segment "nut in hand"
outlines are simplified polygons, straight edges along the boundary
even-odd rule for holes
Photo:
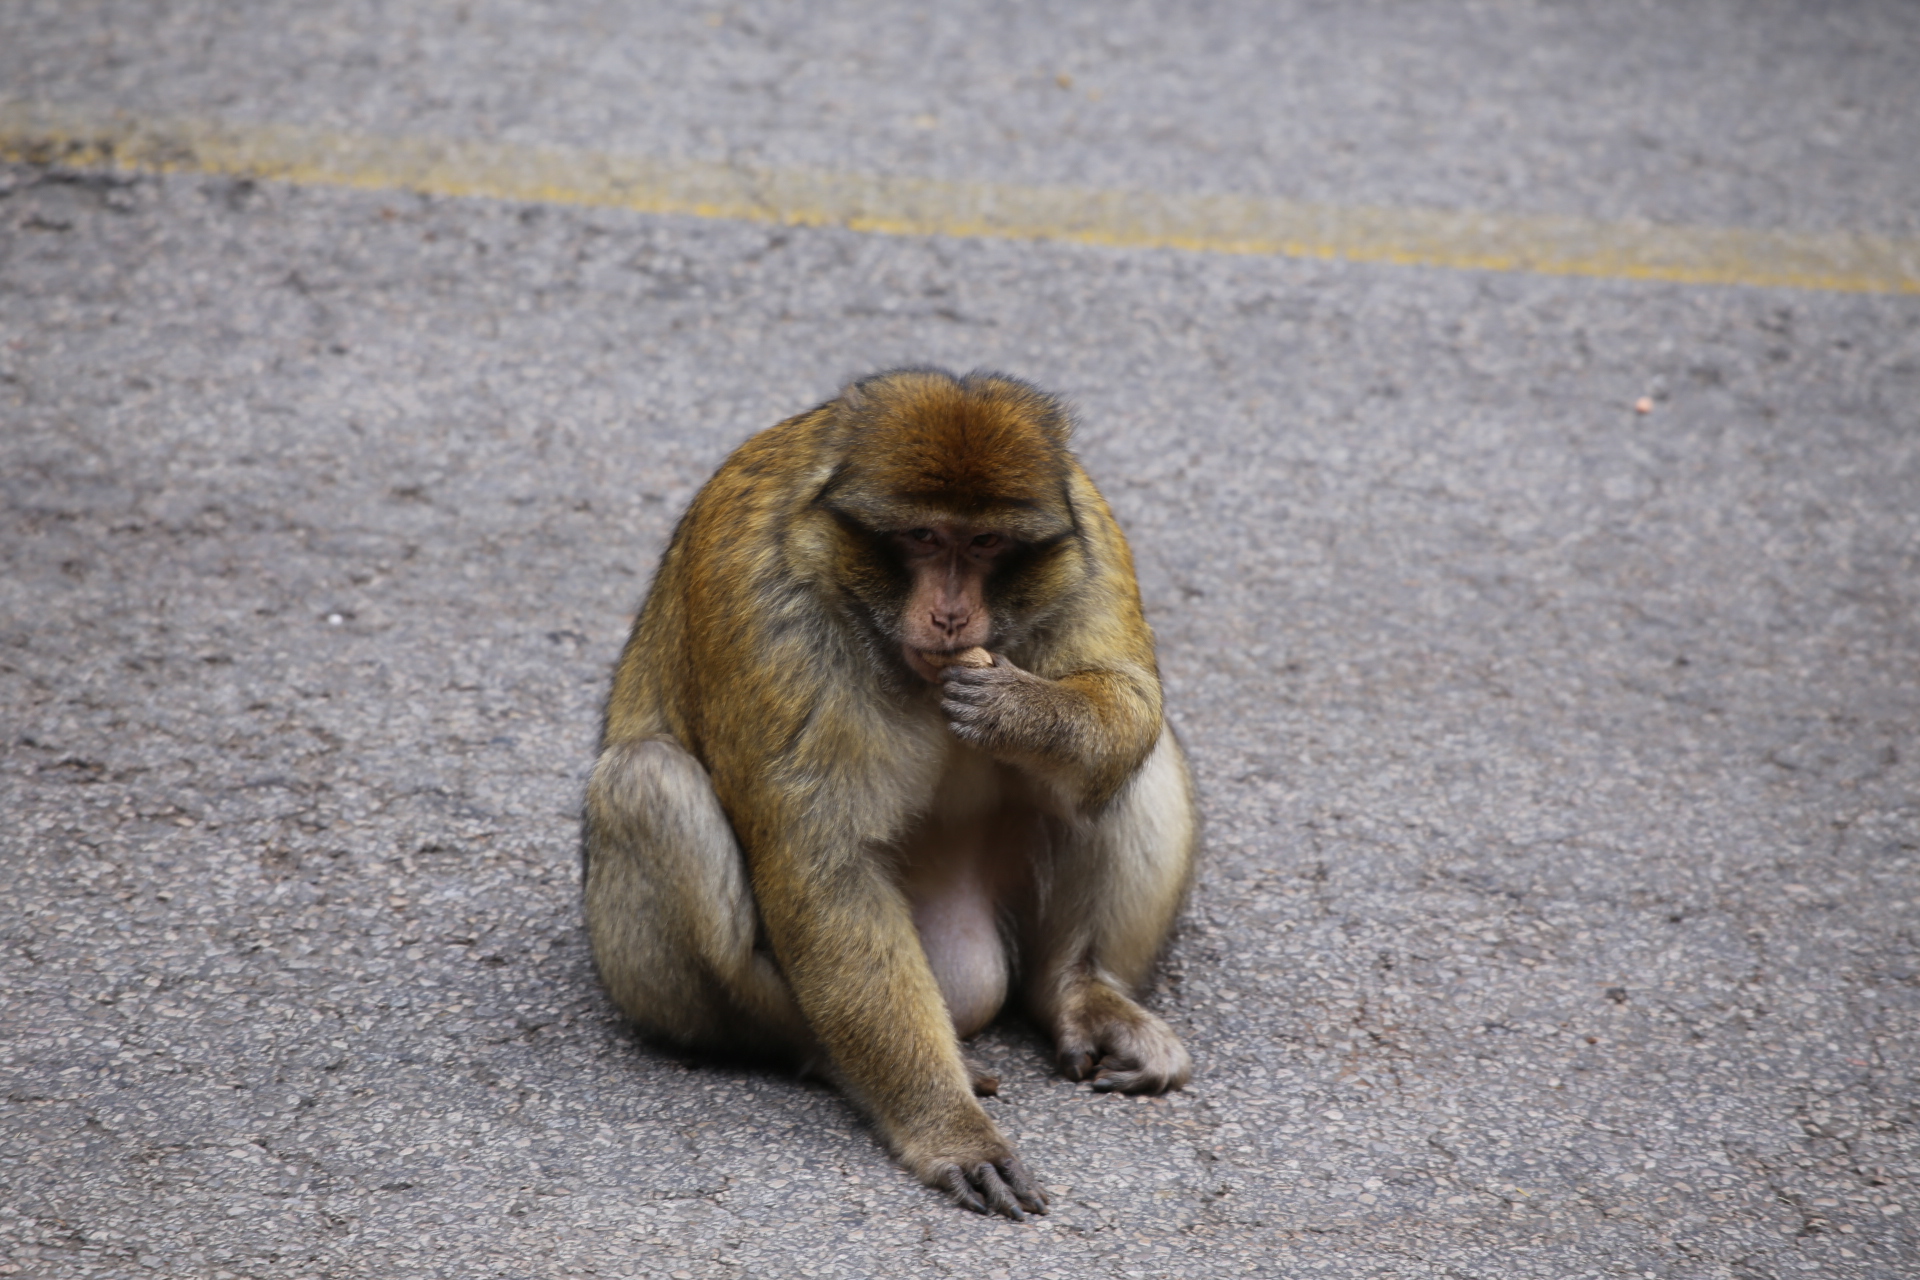
[[[931,667],[940,668],[955,666],[970,668],[986,668],[995,665],[992,656],[984,647],[976,647],[950,652],[919,650],[920,657]]]

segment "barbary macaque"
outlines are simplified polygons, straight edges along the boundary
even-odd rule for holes
[[[1184,1085],[1191,1060],[1167,1024],[1135,999],[1170,930],[1189,881],[1197,828],[1187,764],[1163,716],[1155,652],[1122,531],[1069,448],[1070,419],[1058,400],[1008,376],[914,368],[878,374],[745,442],[694,498],[671,540],[616,671],[585,815],[585,910],[594,958],[614,1001],[647,1034],[688,1050],[778,1057],[825,1074],[864,1108],[908,1170],[968,1208],[1018,1218],[1047,1211],[1047,1196],[979,1103],[959,1046],[1000,1012],[1012,987],[1053,1038],[1061,1071],[1098,1089],[1150,1094]]]

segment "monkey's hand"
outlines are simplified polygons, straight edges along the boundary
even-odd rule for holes
[[[1048,1198],[1019,1158],[1001,1139],[986,1144],[964,1143],[964,1154],[944,1153],[910,1157],[908,1163],[924,1182],[941,1190],[962,1206],[980,1214],[997,1213],[1020,1222],[1030,1214],[1047,1214]]]
[[[952,732],[963,741],[996,755],[1052,757],[1070,740],[1074,708],[1074,696],[1053,681],[1037,676],[996,655],[991,667],[949,666],[942,671],[942,708]]]

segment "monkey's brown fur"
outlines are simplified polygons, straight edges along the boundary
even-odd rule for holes
[[[905,369],[876,376],[746,442],[697,495],[675,533],[617,669],[586,808],[586,913],[595,959],[614,999],[645,1031],[689,1048],[767,1053],[821,1064],[867,1111],[909,1170],[971,1207],[1016,1216],[1045,1209],[1045,1197],[974,1097],[958,1044],[997,1013],[1012,983],[1054,1037],[1062,1070],[1104,1088],[1155,1092],[1185,1083],[1189,1059],[1168,1027],[1132,998],[1167,935],[1189,879],[1195,824],[1185,761],[1162,719],[1158,673],[1126,543],[1107,506],[1068,449],[1069,419],[1054,399],[1010,377]],[[993,651],[990,667],[948,661],[974,645]]]

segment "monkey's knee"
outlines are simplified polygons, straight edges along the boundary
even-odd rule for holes
[[[758,920],[740,849],[704,769],[678,744],[662,738],[608,746],[597,763],[587,788],[585,914],[595,962],[613,999],[645,1032],[696,1049],[783,1053],[805,1029],[771,957],[754,951]]]

